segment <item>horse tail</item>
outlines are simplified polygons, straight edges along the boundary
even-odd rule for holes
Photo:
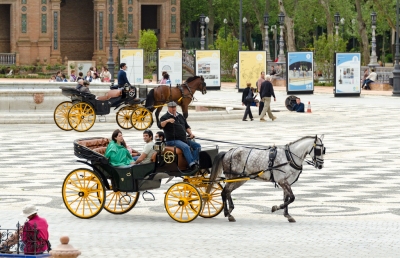
[[[223,159],[226,153],[227,152],[219,152],[215,157],[213,163],[209,180],[211,182],[215,182],[216,179],[222,174],[223,170]],[[209,185],[206,190],[206,193],[210,193],[211,189],[213,184],[209,184]]]
[[[145,107],[151,111],[149,112],[153,112],[155,108],[154,107],[154,101],[155,103],[154,95],[154,89],[151,89],[149,93],[147,94],[146,98],[146,102]]]

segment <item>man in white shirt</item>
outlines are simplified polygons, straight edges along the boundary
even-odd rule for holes
[[[145,130],[143,133],[143,139],[145,142],[145,146],[144,144],[143,150],[141,154],[134,164],[146,164],[151,162],[151,158],[153,154],[155,151],[153,148],[154,144],[153,139],[153,134],[151,130]]]
[[[233,66],[233,71],[235,75],[236,81],[236,88],[239,88],[238,83],[238,63],[236,60],[236,62]]]

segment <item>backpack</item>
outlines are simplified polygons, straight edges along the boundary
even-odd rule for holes
[[[250,88],[247,96],[245,100],[248,101],[253,101],[253,93],[251,88]]]

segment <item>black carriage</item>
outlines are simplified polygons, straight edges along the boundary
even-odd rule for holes
[[[116,114],[116,121],[119,126],[124,129],[130,129],[133,127],[138,130],[144,130],[151,126],[153,122],[152,113],[142,105],[145,100],[144,98],[140,99],[135,98],[136,94],[136,87],[126,85],[123,90],[113,89],[107,92],[105,96],[96,96],[90,93],[83,93],[79,91],[74,87],[61,86],[62,94],[70,98],[72,100],[60,103],[56,108],[54,112],[54,121],[59,128],[66,131],[75,130],[81,132],[89,130],[94,124],[96,119],[96,115],[102,116],[110,113],[111,108],[119,109]]]
[[[167,191],[164,200],[165,209],[171,218],[179,222],[190,222],[199,216],[209,218],[216,216],[222,211],[223,207],[220,197],[222,186],[219,182],[212,182],[208,180],[213,158],[218,154],[218,147],[213,148],[200,152],[199,171],[190,171],[181,150],[175,147],[166,146],[161,142],[157,142],[154,146],[155,151],[152,157],[152,162],[147,164],[119,167],[112,166],[104,155],[109,142],[108,138],[87,138],[74,140],[74,154],[83,160],[78,160],[91,168],[78,168],[69,173],[64,181],[62,189],[63,201],[69,211],[75,216],[86,219],[94,217],[100,213],[103,208],[114,214],[122,214],[131,210],[136,205],[141,191],[144,199],[154,197],[148,190],[160,188],[161,180],[166,178],[181,177],[184,181],[173,184]]]

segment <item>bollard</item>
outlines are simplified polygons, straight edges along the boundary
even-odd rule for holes
[[[69,237],[67,236],[61,236],[60,239],[61,244],[49,252],[51,256],[51,257],[56,258],[56,257],[69,258],[75,258],[77,257],[82,253],[78,250],[73,248],[73,246],[69,244]]]

